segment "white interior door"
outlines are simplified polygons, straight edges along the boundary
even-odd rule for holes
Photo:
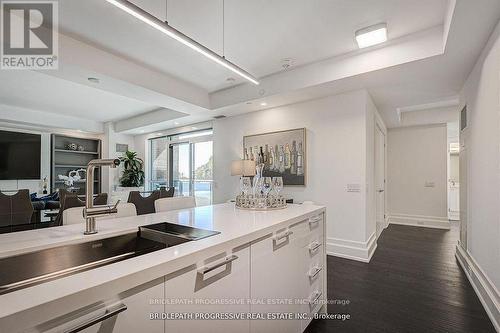
[[[385,226],[385,135],[379,127],[380,126],[376,126],[375,133],[375,179],[376,201],[376,227],[377,237],[380,235]]]

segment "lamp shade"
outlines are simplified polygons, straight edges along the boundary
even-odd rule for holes
[[[256,172],[255,167],[255,162],[251,160],[235,160],[237,161],[232,161],[231,166],[231,175],[234,176],[254,176]]]

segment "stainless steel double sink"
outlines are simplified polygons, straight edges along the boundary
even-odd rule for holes
[[[27,253],[0,259],[0,294],[3,294],[59,278],[124,260],[188,242],[197,240],[215,235],[220,232],[163,222],[146,226],[141,226],[137,232],[81,243],[50,248],[39,251]]]

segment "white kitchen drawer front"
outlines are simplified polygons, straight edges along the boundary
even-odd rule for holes
[[[307,297],[302,305],[302,312],[307,313],[311,316],[319,311],[324,302],[326,298],[325,292],[323,288],[323,283],[324,275],[320,273],[317,278],[313,280],[309,290],[310,290]],[[304,319],[301,324],[302,329],[303,331],[307,327],[311,320]]]
[[[300,299],[302,298],[300,276],[304,273],[300,262],[301,242],[307,230],[305,223],[293,224],[288,228],[278,230],[272,235],[251,243],[251,298],[254,302],[251,306],[252,313],[275,314],[289,314],[293,316],[300,313],[301,307]],[[285,333],[301,331],[301,320],[254,320],[250,322],[251,332],[258,333],[264,332]],[[292,232],[284,242],[282,237],[288,232]]]
[[[139,332],[164,333],[164,323],[160,320],[150,320],[150,314],[156,312],[163,313],[163,304],[160,302],[151,302],[156,299],[161,301],[164,294],[164,279],[161,278],[137,287],[118,295],[115,300],[104,301],[99,305],[86,307],[39,325],[32,330],[32,332],[62,333],[60,332],[71,333],[81,332],[86,333],[132,333]],[[46,315],[50,318],[50,313]]]
[[[225,251],[198,264],[194,264],[176,272],[166,276],[165,314],[171,316],[165,320],[165,332],[234,332],[243,333],[249,331],[249,320],[213,320],[214,316],[225,316],[240,313],[249,313],[250,309],[249,301],[250,295],[250,244],[238,248]],[[175,315],[191,316],[192,320],[175,320],[171,318]]]
[[[309,231],[314,232],[312,231],[317,231],[321,233],[323,232],[324,218],[324,214],[322,213],[317,215],[316,215],[309,218],[307,221]]]

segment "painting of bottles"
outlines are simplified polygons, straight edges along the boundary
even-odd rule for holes
[[[243,158],[256,161],[257,164],[264,163],[263,176],[271,177],[282,176],[284,185],[305,186],[306,162],[306,128],[295,129],[259,134],[244,136],[243,141]]]

